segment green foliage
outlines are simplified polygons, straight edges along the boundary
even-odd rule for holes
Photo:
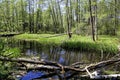
[[[6,40],[7,39],[3,39],[1,40],[0,38],[0,56],[8,57],[12,58],[10,57],[16,57],[20,56],[20,49],[16,48],[10,48],[10,47],[5,45],[6,43],[5,44]]]
[[[20,50],[17,48],[7,48],[9,49],[4,49],[2,54],[0,55],[12,58],[13,57],[19,57],[20,55]]]
[[[17,48],[10,48],[7,46],[5,46],[5,42],[3,38],[3,40],[0,39],[0,57],[10,57],[8,58],[19,57],[20,55],[20,50]],[[0,80],[7,80],[5,79],[10,80],[14,80],[10,74],[9,74],[12,69],[15,69],[13,67],[13,63],[9,62],[5,62],[3,61],[1,62],[0,60]]]
[[[100,36],[98,40],[99,41],[94,42],[94,40],[93,42],[90,36],[83,36],[73,35],[73,38],[70,39],[66,36],[68,35],[56,36],[58,34],[23,34],[21,35],[15,36],[15,39],[17,39],[31,41],[31,40],[36,41],[42,44],[43,45],[58,46],[60,46],[65,49],[70,50],[74,50],[85,51],[89,52],[89,51],[93,52],[102,53],[118,53],[118,47],[117,47],[119,43],[119,39],[117,37],[107,36]]]
[[[118,49],[116,44],[112,44],[108,42],[104,42],[100,41],[99,42],[87,41],[73,41],[75,42],[71,41],[67,41],[63,43],[62,46],[64,49],[73,50],[85,51],[90,52],[103,53],[110,53],[114,54],[118,53]]]
[[[89,1],[87,0],[78,0],[72,1],[74,0],[68,0],[68,6],[65,6],[67,1],[64,0],[57,3],[57,0],[42,0],[38,1],[30,0],[6,0],[0,2],[0,31],[3,32],[17,32],[38,33],[63,33],[68,31],[68,26],[67,22],[69,22],[70,28],[70,30],[74,32],[76,28],[78,30],[77,33],[79,33],[82,35],[86,35],[91,34],[90,21],[90,14]],[[95,12],[93,8],[96,4],[97,6],[97,26],[98,34],[111,35],[115,34],[113,30],[116,28],[116,32],[119,32],[119,21],[120,23],[119,16],[119,11],[120,7],[119,0],[91,0],[92,12],[93,16],[95,16]],[[66,20],[67,16],[69,17],[69,21]],[[117,3],[114,2],[117,1]],[[115,25],[116,22],[116,27]],[[115,10],[116,8],[116,12]],[[68,9],[68,13],[67,11]],[[116,20],[114,19],[116,18]],[[116,17],[115,16],[116,14]]]
[[[5,79],[10,80],[14,80],[12,76],[11,74],[10,76],[10,71],[11,71],[13,66],[11,65],[14,65],[8,62],[0,62],[0,80],[7,80]]]

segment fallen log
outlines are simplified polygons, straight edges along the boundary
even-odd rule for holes
[[[19,58],[15,59],[17,58],[10,58],[4,57],[0,57],[0,61],[7,61],[21,63],[26,63],[37,64],[50,65],[59,67],[63,66],[61,64],[54,62],[52,62],[48,61],[50,62],[46,61],[38,61],[27,59]]]
[[[88,70],[96,69],[110,65],[120,61],[120,58],[113,60],[102,61],[95,64],[91,64],[88,66],[86,66]]]
[[[2,33],[4,34],[0,34],[0,37],[10,37],[21,34],[23,33]]]
[[[58,63],[51,61],[53,62],[49,61],[36,61],[28,59],[19,58],[15,59],[17,58],[12,58],[0,57],[0,61],[8,61],[12,62],[25,63],[38,64],[47,65],[59,67],[61,68],[62,65]],[[95,64],[91,64],[87,66],[84,67],[87,67],[88,70],[96,69],[107,66],[108,65],[110,65],[120,61],[120,58],[119,58],[115,60],[112,60],[102,61]],[[82,72],[86,71],[85,68],[80,70],[80,69],[67,66],[63,66],[65,70],[72,70],[80,72]],[[39,67],[38,68],[39,70]],[[36,69],[37,69],[37,68],[36,67]]]
[[[79,78],[87,78],[94,80],[94,79],[98,79],[102,80],[105,79],[109,79],[107,78],[114,80],[112,78],[117,78],[115,80],[119,80],[120,78],[120,74],[111,74],[107,75],[101,75],[95,76],[92,78],[89,77],[91,76],[87,75],[80,75]]]
[[[83,73],[90,71],[94,69],[94,70],[110,65],[116,63],[120,61],[120,58],[113,60],[102,61],[94,64],[90,64],[81,69],[82,68],[76,68],[73,66],[74,67],[70,66],[64,66],[58,63],[49,61],[38,61],[27,59],[19,58],[15,59],[17,58],[14,58],[0,57],[0,61],[7,61],[21,63],[38,64],[32,67],[26,65],[28,71],[33,70],[44,71],[48,70],[47,71],[58,73],[55,75],[60,74],[65,74],[70,71],[71,71],[71,74],[68,76],[64,76],[65,79],[70,78],[75,75]],[[80,62],[76,63],[79,64],[79,63]]]

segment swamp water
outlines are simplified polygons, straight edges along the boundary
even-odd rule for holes
[[[93,53],[95,52],[91,53],[87,52],[73,51],[69,51],[65,50],[58,46],[49,46],[41,45],[40,43],[33,41],[28,41],[22,40],[24,41],[19,40],[15,40],[12,38],[6,38],[2,39],[4,43],[4,47],[15,48],[21,49],[20,50],[22,57],[37,57],[41,60],[42,59],[50,61],[54,61],[59,63],[63,65],[70,65],[76,62],[90,63],[94,63],[99,62],[105,60],[111,59],[112,57],[116,55],[117,54],[113,54],[105,53],[106,54],[100,53]],[[106,69],[110,70],[115,71],[120,71],[119,65],[115,65],[113,66],[105,67],[104,70],[108,70]]]

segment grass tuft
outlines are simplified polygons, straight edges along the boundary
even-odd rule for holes
[[[85,36],[73,35],[73,36],[70,40],[67,35],[58,36],[54,36],[58,34],[20,34],[22,35],[18,35],[14,37],[16,39],[30,41],[36,41],[40,43],[40,44],[52,46],[60,46],[65,49],[68,50],[74,50],[85,51],[90,52],[105,53],[118,53],[118,47],[117,47],[119,44],[119,39],[117,37],[111,36],[104,36],[106,35],[99,36],[99,38],[95,43],[90,36]]]

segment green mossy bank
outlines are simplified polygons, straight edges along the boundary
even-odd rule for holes
[[[16,39],[30,41],[36,41],[43,45],[55,46],[59,46],[63,48],[63,49],[70,50],[74,50],[83,51],[90,52],[105,53],[118,53],[118,51],[119,39],[117,37],[111,36],[100,35],[98,40],[95,43],[92,39],[91,36],[87,36],[73,35],[71,39],[69,39],[67,35],[51,34],[20,34],[22,35],[17,35],[13,37]]]

